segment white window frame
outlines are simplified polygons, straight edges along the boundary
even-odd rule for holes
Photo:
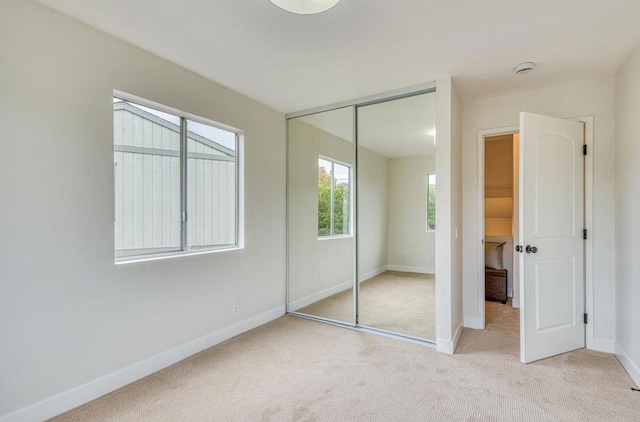
[[[330,214],[331,212],[330,221],[330,234],[326,236],[318,236],[318,240],[324,240],[344,238],[348,238],[353,236],[352,224],[353,204],[353,169],[351,164],[323,155],[318,155],[317,163],[318,165],[317,169],[319,172],[319,160],[321,159],[329,162],[332,164],[331,175],[331,205]],[[347,168],[349,172],[349,213],[347,225],[348,229],[348,233],[344,234],[334,234],[334,172],[333,168],[336,163]],[[315,229],[317,234],[319,227]],[[316,219],[316,226],[317,224],[317,217]]]
[[[180,249],[164,252],[149,252],[115,257],[115,238],[114,242],[114,264],[121,264],[157,260],[185,256],[199,255],[240,249],[244,249],[244,132],[239,129],[195,115],[118,90],[114,90],[112,97],[176,116],[180,119],[180,206],[182,219],[181,224],[181,244]],[[210,126],[235,134],[235,151],[236,155],[235,166],[235,243],[228,245],[216,245],[201,247],[189,248],[188,236],[187,189],[187,120]],[[115,184],[114,186],[114,219],[115,224]],[[112,144],[114,139],[112,118]]]

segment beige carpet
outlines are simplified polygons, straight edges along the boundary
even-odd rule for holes
[[[360,284],[360,325],[371,327],[430,340],[435,340],[435,275],[388,271]],[[350,289],[317,302],[299,310],[299,312],[345,322],[353,323],[353,295]]]
[[[614,356],[582,350],[527,365],[518,362],[517,333],[514,329],[518,311],[498,303],[487,303],[488,327],[486,331],[464,330],[456,356],[444,355],[426,346],[295,317],[287,316],[218,345],[171,367],[58,417],[55,421],[600,421],[640,421],[640,393],[631,391],[632,382]]]

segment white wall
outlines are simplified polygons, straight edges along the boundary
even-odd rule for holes
[[[616,75],[616,151],[615,162],[616,188],[615,193],[616,215],[616,296],[615,300],[616,316],[616,353],[625,367],[632,376],[636,384],[640,386],[640,338],[638,324],[640,320],[640,274],[640,226],[637,219],[640,214],[640,185],[638,181],[638,166],[640,156],[640,45]]]
[[[388,248],[389,238],[388,233],[389,205],[389,159],[381,156],[364,147],[358,147],[358,172],[359,220],[358,224],[359,234],[359,258],[358,267],[360,276],[358,280],[363,281],[386,270],[388,261]]]
[[[462,331],[463,302],[462,277],[462,155],[462,122],[463,112],[461,103],[450,76],[436,80],[436,124],[437,130],[436,167],[437,180],[436,197],[437,210],[436,215],[436,334],[437,350],[452,354],[455,350]]]
[[[418,272],[431,274],[435,273],[435,231],[426,231],[426,203],[427,173],[435,174],[435,155],[413,157],[395,158],[390,160],[389,173],[389,221],[388,225],[389,239],[388,257],[389,269],[400,271]]]
[[[2,128],[0,165],[0,417],[32,406],[24,412],[12,415],[11,420],[41,420],[122,385],[228,337],[283,314],[285,285],[285,116],[170,63],[31,2],[7,0],[0,5],[0,123]],[[241,250],[114,266],[113,147],[113,88],[245,130],[245,248]],[[232,313],[232,300],[239,300],[239,312]]]
[[[598,349],[611,351],[615,332],[615,275],[614,194],[615,190],[614,169],[614,78],[603,78],[598,80],[588,81],[500,97],[471,101],[464,104],[464,152],[463,156],[464,178],[464,230],[465,234],[464,253],[464,310],[466,325],[473,326],[480,316],[478,296],[478,248],[483,247],[478,238],[477,167],[477,131],[518,125],[520,112],[525,111],[564,118],[594,115],[594,144],[591,152],[593,159],[593,227],[589,228],[591,233],[589,242],[593,245],[594,311],[592,318],[595,344]]]
[[[354,145],[297,119],[290,119],[289,124],[289,284],[289,305],[291,310],[295,310],[351,287],[353,282],[354,236],[318,239],[318,159],[320,155],[353,166],[354,162]]]

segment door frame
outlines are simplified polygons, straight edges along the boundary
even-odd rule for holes
[[[567,119],[585,123],[585,142],[588,152],[585,157],[584,170],[585,227],[588,231],[589,235],[585,243],[585,299],[585,312],[590,315],[589,322],[586,326],[586,348],[594,349],[593,298],[593,160],[594,120],[593,116],[582,116]],[[485,138],[494,136],[520,133],[519,125],[514,125],[490,129],[479,130],[477,137],[478,141],[477,202],[478,210],[477,257],[477,281],[478,293],[477,297],[479,313],[478,317],[479,326],[474,328],[484,329],[486,325],[485,314],[485,282],[483,241],[485,236],[484,203],[484,156]],[[522,282],[520,274],[514,275],[514,284]]]

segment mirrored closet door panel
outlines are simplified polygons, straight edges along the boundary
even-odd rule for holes
[[[347,107],[295,118],[288,119],[288,267],[288,311],[294,312],[348,324],[355,325],[354,292],[355,243],[354,238],[354,197],[353,193],[355,156],[354,137],[354,107]]]
[[[435,92],[423,94],[358,107],[357,114],[358,135],[358,178],[357,182],[358,202],[358,246],[359,302],[358,321],[360,325],[426,340],[435,340],[435,190],[436,186],[435,163]]]

